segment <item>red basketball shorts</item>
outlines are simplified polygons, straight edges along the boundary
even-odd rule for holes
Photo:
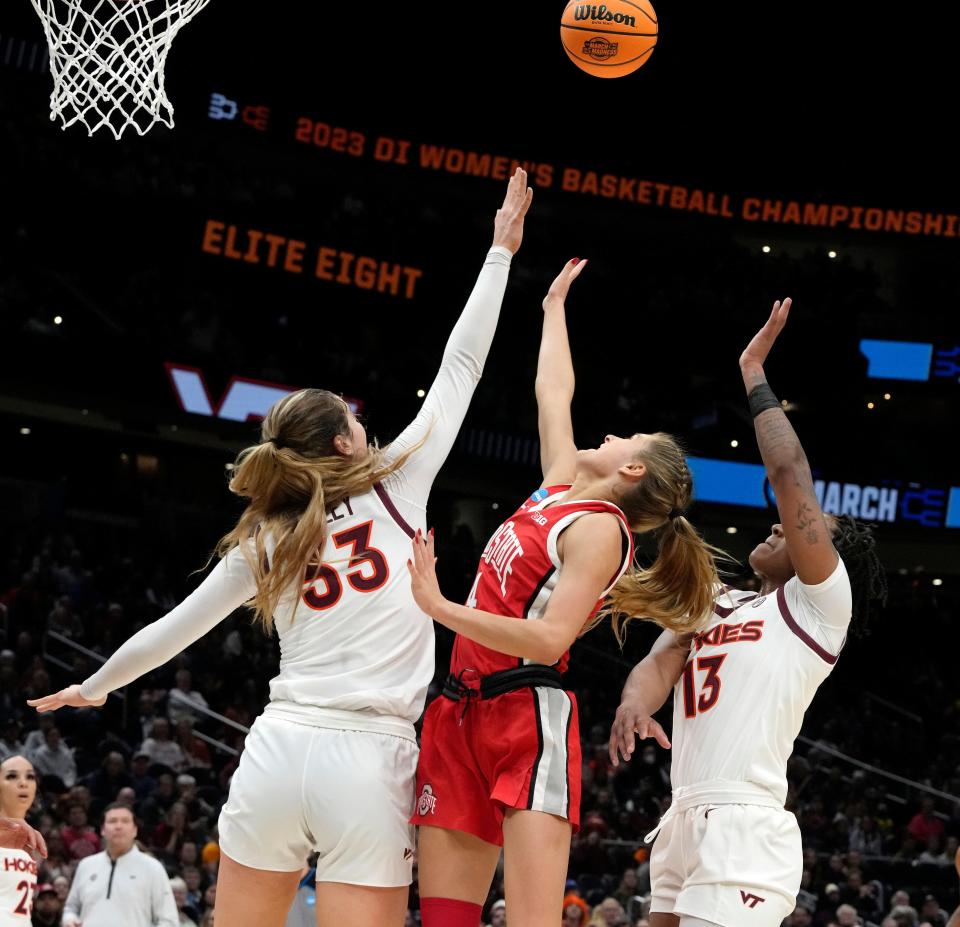
[[[416,804],[411,823],[467,832],[495,845],[503,845],[502,823],[507,808],[541,811],[570,821],[575,831],[578,827],[581,786],[581,758],[577,706],[574,694],[553,687],[522,688],[487,700],[474,699],[455,701],[442,695],[429,706],[424,719],[417,775]]]

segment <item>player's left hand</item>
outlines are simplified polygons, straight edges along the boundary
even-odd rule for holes
[[[411,587],[415,601],[424,612],[432,617],[436,617],[445,601],[438,583],[435,567],[437,560],[434,551],[434,538],[432,528],[426,538],[418,528],[412,543],[414,555],[407,562],[411,578]]]
[[[774,302],[771,314],[765,324],[750,342],[740,357],[740,369],[762,367],[776,339],[785,326],[792,303],[791,298],[787,297],[782,303],[778,300]]]

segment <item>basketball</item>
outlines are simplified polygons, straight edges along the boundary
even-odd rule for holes
[[[634,72],[647,62],[657,41],[658,29],[656,14],[649,0],[612,0],[608,3],[593,4],[573,1],[566,4],[561,21],[561,41],[568,56],[582,70],[592,75],[604,78],[620,77]]]

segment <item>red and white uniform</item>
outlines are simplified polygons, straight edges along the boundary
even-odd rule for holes
[[[558,815],[578,825],[581,763],[576,700],[572,693],[557,688],[538,686],[516,690],[487,700],[454,701],[443,697],[434,700],[425,716],[417,783],[418,801],[413,823],[465,831],[494,844],[501,844],[504,808],[524,808]],[[611,513],[619,519],[623,540],[621,561],[595,609],[633,560],[632,536],[622,511],[610,502],[591,500],[563,501],[568,485],[538,490],[498,528],[485,547],[467,605],[485,611],[524,620],[541,620],[564,567],[557,550],[561,533],[579,518],[592,513]],[[468,687],[476,687],[483,676],[531,664],[527,661],[498,652],[458,635],[454,645],[450,672]],[[567,669],[569,651],[554,666],[560,673]]]
[[[0,917],[0,927],[29,927],[37,878],[37,865],[27,851],[11,849],[0,849]]]
[[[651,855],[652,911],[683,914],[730,927],[778,925],[793,910],[802,872],[801,839],[795,816],[783,809],[787,793],[786,767],[806,711],[818,688],[835,665],[850,622],[852,599],[846,567],[840,560],[833,574],[820,585],[805,585],[795,577],[768,595],[725,589],[717,596],[710,624],[694,637],[684,673],[675,688],[671,779],[673,788],[672,805],[653,836],[660,832]]]

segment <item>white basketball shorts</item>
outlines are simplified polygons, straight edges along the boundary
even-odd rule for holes
[[[317,727],[261,715],[253,725],[219,819],[220,846],[225,854],[246,867],[275,871],[300,871],[311,853],[318,852],[317,881],[384,887],[408,886],[412,879],[414,836],[408,821],[412,812],[418,748],[414,742],[401,737],[378,733]]]
[[[652,896],[650,911],[695,917],[727,927],[777,927],[793,911],[802,876],[802,848],[800,831],[794,815],[782,809],[744,804],[697,805],[667,817],[655,842],[650,857]]]

